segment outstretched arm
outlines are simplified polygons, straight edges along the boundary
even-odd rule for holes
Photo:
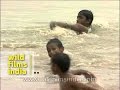
[[[81,32],[86,32],[87,34],[88,30],[85,26],[84,26],[81,24],[76,23],[78,24],[70,24],[62,22],[57,22],[53,21],[51,22],[50,23],[50,29],[52,30],[57,26],[64,28],[73,30],[80,33],[81,34],[83,33]]]
[[[94,74],[86,70],[79,69],[81,70],[71,70],[70,72],[75,75],[84,75],[86,79],[90,82],[92,82],[96,80],[96,78]]]

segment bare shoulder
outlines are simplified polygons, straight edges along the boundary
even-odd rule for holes
[[[76,27],[78,32],[81,33],[83,32],[88,33],[88,28],[85,26],[81,24],[77,23],[76,22],[75,27]]]

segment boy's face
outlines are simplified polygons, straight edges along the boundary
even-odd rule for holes
[[[47,45],[47,50],[49,57],[52,57],[54,54],[59,53],[63,53],[64,49],[63,47],[59,48],[55,43],[52,43]]]
[[[83,25],[89,24],[89,22],[84,15],[81,15],[77,16],[77,21],[76,22]]]

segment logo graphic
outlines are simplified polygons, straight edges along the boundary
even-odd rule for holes
[[[29,51],[8,51],[10,52],[6,51],[7,52],[3,51],[5,52],[1,52],[1,76],[4,77],[14,77],[12,76],[20,77],[24,77],[29,76],[29,77],[34,75],[34,53]]]

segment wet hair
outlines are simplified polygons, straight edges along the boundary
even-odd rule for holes
[[[62,43],[59,39],[55,38],[51,39],[50,39],[47,44],[46,46],[47,46],[52,43],[56,44],[59,48],[63,48],[63,44]]]
[[[93,13],[89,10],[82,10],[78,13],[78,17],[81,15],[85,16],[87,20],[91,20],[89,24],[90,26],[93,20]]]
[[[52,62],[54,64],[55,64],[60,68],[63,73],[67,72],[68,71],[70,66],[70,62],[71,60],[67,54],[62,53],[58,53],[56,54],[52,57],[51,63]]]

